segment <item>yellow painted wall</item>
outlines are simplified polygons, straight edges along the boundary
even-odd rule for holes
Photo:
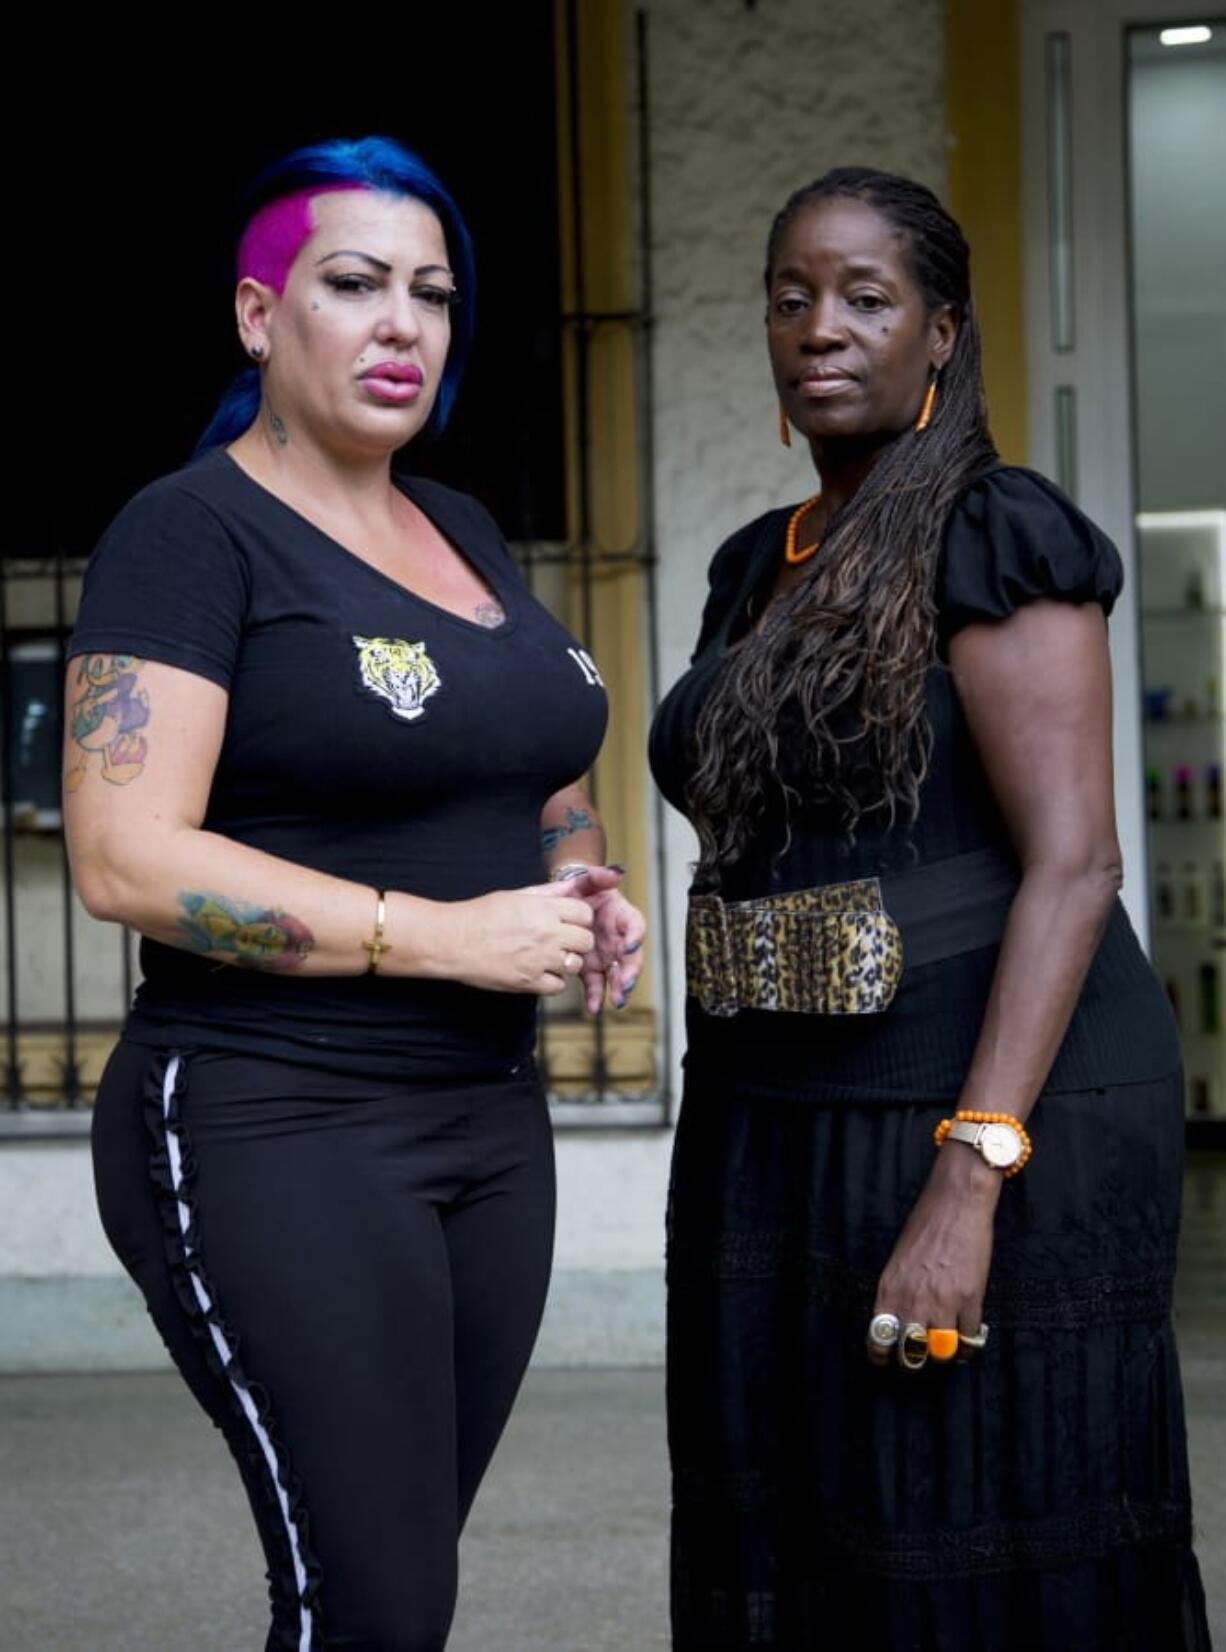
[[[597,660],[610,699],[610,730],[589,782],[606,830],[610,858],[628,865],[625,891],[642,909],[655,911],[647,833],[645,662],[646,572],[636,554],[641,548],[638,403],[636,379],[637,333],[625,319],[593,322],[588,335],[586,396],[578,375],[578,335],[572,326],[564,336],[564,392],[567,430],[568,534],[571,550],[568,622]],[[563,308],[625,317],[639,300],[635,254],[634,137],[630,123],[630,62],[623,0],[554,0],[559,124],[559,196]],[[605,1018],[604,1055],[611,1085],[624,1092],[650,1090],[656,1082],[654,976],[649,950],[634,1009]],[[545,1021],[552,1087],[559,1094],[581,1093],[588,1086],[595,1040],[592,1025]],[[590,519],[579,521],[580,481],[586,480]],[[577,183],[582,231],[576,246],[574,208]],[[587,424],[587,451],[580,447],[581,412]],[[577,155],[570,147],[571,121],[577,119]]]
[[[946,0],[945,99],[949,139],[946,202],[968,237],[972,254],[972,277],[983,342],[985,378],[992,429],[1004,459],[1023,464],[1027,457],[1024,273],[1021,186],[1020,32],[1017,0]]]

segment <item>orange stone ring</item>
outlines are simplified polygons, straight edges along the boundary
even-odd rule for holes
[[[959,1350],[959,1334],[957,1329],[929,1328],[927,1332],[927,1351],[932,1360],[942,1362],[952,1360]]]

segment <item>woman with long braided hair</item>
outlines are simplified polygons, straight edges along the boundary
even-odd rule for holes
[[[1112,802],[1110,673],[1105,621],[1123,582],[1119,557],[1100,531],[1042,476],[999,463],[987,426],[966,240],[932,193],[909,179],[847,167],[794,194],[773,222],[766,259],[767,335],[784,439],[806,440],[820,481],[813,498],[750,522],[718,550],[693,664],[660,707],[651,741],[657,781],[698,830],[700,849],[687,934],[688,1051],[669,1212],[669,1422],[673,1472],[672,1614],[676,1652],[1158,1652],[1207,1652],[1209,1640],[1191,1525],[1184,1419],[1169,1310],[1182,1172],[1182,1084],[1173,1018],[1118,899],[1121,871]]]

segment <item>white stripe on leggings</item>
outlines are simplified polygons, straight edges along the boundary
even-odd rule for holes
[[[300,1600],[307,1582],[297,1531],[289,1509],[287,1496],[281,1484],[276,1456],[272,1443],[260,1420],[250,1394],[229,1376],[232,1389],[255,1435],[271,1476],[286,1528]],[[177,1132],[169,1125],[170,1107],[181,1059],[176,1053],[169,1061],[162,1091],[163,1111],[168,1157],[186,1255],[191,1259],[190,1211],[182,1196],[182,1161]],[[233,1357],[225,1338],[211,1318],[212,1302],[197,1271],[189,1270],[194,1290],[217,1352],[228,1375]],[[311,1652],[313,1631],[310,1613],[306,1606],[301,1605],[299,1652]]]

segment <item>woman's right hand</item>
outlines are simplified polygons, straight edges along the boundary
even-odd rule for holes
[[[576,893],[576,883],[548,883],[492,893],[464,901],[433,903],[420,967],[412,973],[457,981],[486,990],[554,995],[562,991],[568,978],[579,972],[584,957],[594,944],[592,907]],[[389,918],[389,936],[394,936],[394,896]]]

